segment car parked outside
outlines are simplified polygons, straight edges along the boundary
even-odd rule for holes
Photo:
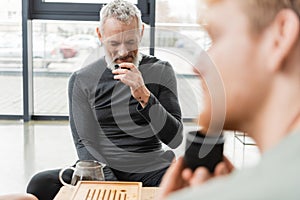
[[[87,51],[90,52],[93,50],[94,50],[100,46],[100,43],[97,37],[91,35],[85,34],[75,34],[77,35],[73,35],[67,38],[60,44],[59,49],[60,52],[65,59],[74,57],[78,56],[79,53],[83,51]]]
[[[50,35],[33,34],[32,51],[32,55],[34,67],[39,67],[44,68],[48,66],[52,62],[56,62],[62,59],[61,54],[57,53],[55,50],[57,44],[57,40],[59,40],[59,37],[56,37],[56,39],[49,39],[54,36]],[[20,67],[22,62],[22,54],[23,50],[22,45],[22,33],[2,32],[0,35],[1,38],[0,43],[0,67]]]

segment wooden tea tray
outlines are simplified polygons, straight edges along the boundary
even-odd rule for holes
[[[73,194],[72,200],[141,200],[141,193],[142,183],[140,182],[121,182],[99,181],[79,181],[77,185]]]

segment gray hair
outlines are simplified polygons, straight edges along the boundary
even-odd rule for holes
[[[141,12],[137,7],[137,6],[127,1],[123,0],[113,0],[113,1],[102,7],[102,8],[100,12],[100,30],[103,35],[103,26],[106,19],[110,18],[114,18],[124,23],[129,24],[135,18],[136,18],[138,23],[138,27],[141,31],[142,25]]]

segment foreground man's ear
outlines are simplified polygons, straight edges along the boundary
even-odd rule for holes
[[[282,68],[285,61],[289,56],[293,49],[298,44],[299,34],[299,18],[293,10],[289,9],[285,9],[280,11],[275,18],[268,29],[268,39],[270,43],[269,55],[267,57],[267,67],[272,71],[276,71]]]

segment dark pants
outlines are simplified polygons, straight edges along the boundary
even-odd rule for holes
[[[58,178],[60,169],[56,169],[54,170],[50,170],[41,172],[33,176],[29,183],[27,187],[27,192],[36,196],[40,200],[52,200],[56,195],[61,187],[63,186]],[[162,177],[167,169],[168,168],[164,168],[156,171],[144,173],[127,173],[115,170],[113,170],[114,174],[117,176],[119,181],[135,181],[142,182],[143,186],[154,187],[159,185],[161,181]],[[71,181],[73,170],[66,170],[63,175],[63,178],[66,183],[70,183]]]
[[[34,195],[40,200],[53,200],[56,195],[61,187],[63,186],[60,181],[59,179],[59,175],[60,169],[56,169],[54,170],[50,170],[41,172],[33,176],[29,183],[28,184],[27,189],[27,193],[33,194]],[[70,183],[73,172],[72,170],[66,170],[63,175],[63,178],[66,183]]]

